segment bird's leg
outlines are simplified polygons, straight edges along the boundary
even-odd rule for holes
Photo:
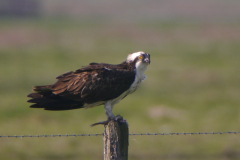
[[[128,122],[124,119],[123,118],[123,117],[119,115],[115,116],[112,111],[113,106],[111,105],[112,104],[107,102],[104,107],[106,111],[106,115],[108,116],[108,120],[107,121],[103,121],[96,123],[92,124],[91,127],[101,124],[104,125],[106,125],[111,121],[126,122],[126,123]]]
[[[112,111],[113,107],[113,105],[105,105],[106,114],[108,117],[108,121],[113,121],[111,120],[115,121],[124,122],[122,121],[126,122],[126,119],[125,121],[121,115],[119,115],[115,116]]]
[[[114,120],[115,118],[115,116],[112,111],[113,107],[114,106],[110,103],[112,102],[106,102],[105,107],[104,105],[106,116],[107,114],[108,120]]]
[[[110,121],[115,120],[115,116],[112,111],[113,106],[111,105],[111,101],[107,102],[106,101],[104,108],[105,108],[105,112],[108,118],[108,120],[99,122],[97,123],[92,124],[91,127],[95,126],[100,124],[107,125]]]

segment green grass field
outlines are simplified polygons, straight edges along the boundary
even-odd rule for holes
[[[101,133],[105,130],[103,126],[89,127],[93,123],[98,122],[106,119],[105,112],[103,106],[90,109],[83,109],[60,112],[45,111],[41,109],[30,109],[26,95],[30,93],[34,85],[44,85],[54,83],[57,76],[71,70],[75,70],[91,62],[120,63],[125,60],[129,53],[141,50],[151,54],[151,64],[146,72],[147,79],[136,92],[123,100],[113,110],[115,114],[120,114],[128,121],[130,133],[211,132],[239,131],[240,113],[240,45],[239,23],[205,23],[169,22],[161,21],[149,23],[142,22],[136,23],[127,23],[123,25],[101,21],[94,22],[85,20],[80,21],[52,19],[38,20],[29,19],[15,20],[4,19],[0,25],[0,129],[0,135],[74,134]],[[129,159],[133,160],[148,159],[220,159],[224,160],[240,158],[240,135],[232,135],[157,136],[130,136]],[[103,137],[63,137],[61,138],[0,138],[0,159],[23,160],[41,160],[68,159],[72,160],[83,159],[103,159]]]

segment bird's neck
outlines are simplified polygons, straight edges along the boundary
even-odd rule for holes
[[[137,75],[136,76],[141,79],[143,79],[145,76],[144,72],[145,72],[148,66],[149,65],[141,62],[137,62],[135,65]]]

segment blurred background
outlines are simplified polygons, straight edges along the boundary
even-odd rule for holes
[[[114,107],[113,113],[120,114],[128,121],[130,133],[213,132],[239,131],[240,113],[240,1],[236,0],[225,1],[221,0],[138,0],[126,1],[90,0],[86,1],[70,0],[0,0],[0,135],[74,134],[99,133],[104,131],[104,126],[89,127],[93,123],[107,119],[103,106],[90,109],[82,109],[58,112],[45,111],[41,109],[30,109],[27,96],[35,85],[45,85],[54,83],[57,76],[66,72],[75,70],[92,62],[102,62],[115,64],[123,62],[129,53],[143,50],[151,55],[151,64],[146,72],[147,79],[134,94],[130,95]],[[129,136],[129,159],[134,160],[149,159],[153,160],[164,159],[209,159],[234,160],[240,158],[240,135],[226,135],[162,136]],[[71,160],[84,159],[103,159],[103,138],[98,137],[26,138],[0,138],[0,159],[23,160],[42,160],[67,159]]]

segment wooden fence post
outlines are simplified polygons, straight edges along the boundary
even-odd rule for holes
[[[128,150],[129,140],[128,142],[129,137],[129,133],[128,126],[127,122],[111,121],[106,125],[105,124],[104,139],[104,160],[128,160]]]

